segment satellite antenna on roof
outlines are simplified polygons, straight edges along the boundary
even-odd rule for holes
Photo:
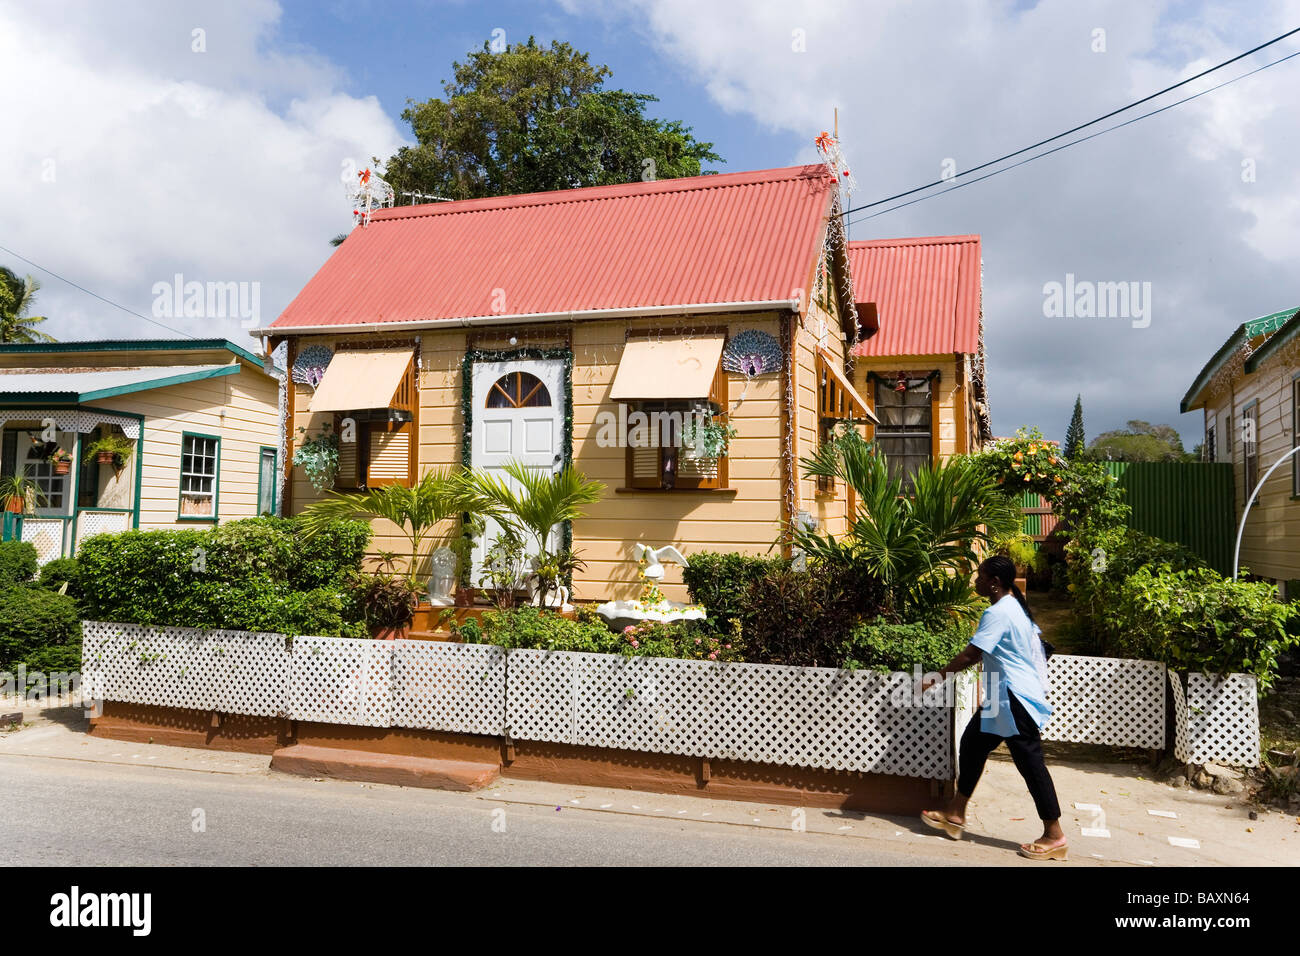
[[[427,194],[417,191],[403,192],[399,194],[403,197],[411,197],[410,205],[415,205],[418,200],[422,201],[441,202],[449,202],[454,200],[448,197],[443,197],[431,194]]]
[[[371,212],[376,208],[390,207],[394,205],[395,199],[394,191],[389,184],[370,169],[367,168],[357,173],[358,183],[348,189],[348,195],[353,207],[354,222],[364,227],[370,220]]]

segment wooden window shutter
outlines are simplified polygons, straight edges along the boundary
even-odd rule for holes
[[[360,444],[366,440],[364,425],[358,422],[355,427],[354,442],[339,442],[339,467],[335,483],[338,488],[356,489],[360,483],[360,473],[358,449]],[[336,415],[334,422],[334,433],[341,436],[342,428],[341,424],[345,416]]]
[[[678,469],[675,487],[686,489],[718,489],[727,487],[730,452],[717,460],[691,459],[683,450],[677,456]],[[727,374],[719,361],[710,389],[708,400],[717,411],[713,420],[727,425],[729,402]]]
[[[367,470],[367,487],[372,488],[396,484],[410,487],[412,483],[413,428],[411,422],[375,422],[369,424],[367,430],[368,463]]]

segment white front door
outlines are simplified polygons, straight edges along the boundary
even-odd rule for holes
[[[471,465],[492,473],[517,489],[517,484],[504,473],[503,466],[516,460],[537,472],[557,472],[563,467],[562,432],[567,397],[563,390],[563,360],[522,359],[507,361],[474,363],[472,371],[472,414]],[[474,548],[472,579],[476,586],[484,586],[483,568],[486,553],[500,532],[500,527],[489,519],[486,532]],[[558,545],[558,527],[552,530],[549,547],[554,548]],[[526,552],[527,557],[537,552],[533,543]]]

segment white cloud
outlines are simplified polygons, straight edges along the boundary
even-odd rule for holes
[[[1300,299],[1293,266],[1300,226],[1300,171],[1290,159],[1300,147],[1300,103],[1292,96],[1300,57],[1245,81],[1090,142],[948,195],[853,225],[854,238],[977,232],[984,238],[987,339],[995,430],[1002,434],[1031,421],[1060,438],[1080,391],[1091,436],[1134,417],[1174,423],[1190,441],[1199,440],[1199,417],[1178,415],[1178,403],[1195,374],[1239,322]],[[760,126],[790,133],[790,154],[771,157],[771,166],[812,160],[811,140],[839,107],[842,138],[860,188],[854,202],[866,202],[939,178],[942,160],[953,157],[959,170],[1042,139],[1169,85],[1292,28],[1300,17],[1298,0],[1242,6],[1219,3],[1044,2],[1031,6],[999,0],[944,5],[907,2],[699,3],[695,0],[564,0],[570,12],[607,17],[639,32],[700,83],[722,108],[750,115]],[[1042,285],[1067,275],[1098,281],[1150,281],[1155,300],[1151,327],[1142,330],[1117,321],[1045,319]],[[1297,49],[1293,38],[1146,108],[1206,87]],[[1242,182],[1242,159],[1257,158],[1256,182]],[[794,28],[806,29],[807,52],[790,49]],[[1094,52],[1096,29],[1105,30],[1105,52]]]
[[[275,31],[280,11],[274,3],[248,0],[208,7],[189,4],[74,4],[54,16],[47,5],[0,3],[0,111],[11,134],[0,138],[0,207],[8,211],[0,231],[0,244],[146,316],[151,316],[152,286],[181,272],[187,280],[261,283],[261,323],[269,324],[330,253],[329,238],[351,226],[340,173],[346,160],[361,166],[402,146],[403,135],[373,97],[357,98],[341,92],[343,72],[311,53],[279,50]],[[48,330],[58,338],[167,336],[168,332],[85,295],[0,252],[0,263],[43,280],[35,311],[50,316]],[[250,342],[237,321],[178,319],[161,320],[183,332]],[[193,29],[204,29],[205,52],[193,52]]]

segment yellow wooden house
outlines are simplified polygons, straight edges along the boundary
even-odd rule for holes
[[[638,578],[632,542],[675,546],[687,555],[704,550],[765,554],[794,519],[842,533],[849,505],[847,493],[802,477],[799,459],[813,452],[832,419],[871,420],[872,414],[849,380],[849,351],[862,337],[876,334],[875,322],[859,319],[838,215],[839,189],[823,165],[383,209],[355,230],[263,335],[271,348],[287,342],[289,367],[288,432],[313,436],[350,418],[356,439],[342,448],[337,490],[414,482],[429,469],[464,464],[493,471],[514,459],[539,470],[572,465],[607,488],[604,497],[566,530],[587,568],[574,576],[574,596],[584,600],[634,597]],[[673,414],[686,420],[706,409],[737,430],[724,457],[695,460],[673,442]],[[300,468],[288,469],[285,513],[297,513],[321,497]],[[381,521],[374,547],[400,553],[404,540]],[[669,565],[665,594],[684,600],[679,568]],[[474,580],[478,578],[489,533],[476,553]]]

